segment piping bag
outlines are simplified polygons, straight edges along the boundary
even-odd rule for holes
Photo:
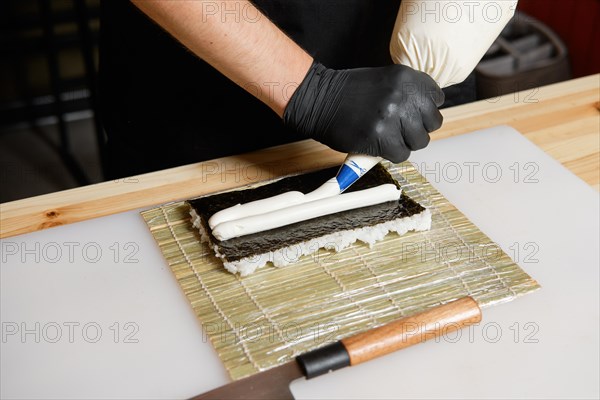
[[[395,64],[405,65],[429,75],[443,88],[463,82],[474,69],[514,14],[518,0],[498,2],[491,0],[478,2],[476,7],[472,1],[453,1],[450,7],[442,2],[433,2],[404,0],[401,4],[390,44],[390,53]],[[336,176],[340,194],[383,159],[383,158],[349,153]]]
[[[449,3],[420,0],[402,0],[390,44],[390,54],[394,63],[408,66],[416,70],[429,74],[442,88],[462,82],[473,70],[514,14],[518,0],[500,1],[486,0],[475,3],[471,1],[456,1]],[[348,154],[336,175],[314,191],[307,194],[299,192],[290,192],[245,204],[240,204],[215,213],[209,220],[209,226],[214,230],[219,224],[282,209],[296,205],[334,197],[342,193],[380,161],[381,157],[357,154]]]

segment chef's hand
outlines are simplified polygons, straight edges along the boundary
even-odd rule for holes
[[[284,112],[284,121],[287,126],[336,150],[348,153],[356,153],[382,157],[396,163],[404,161],[409,157],[411,151],[422,149],[427,146],[430,140],[429,133],[441,127],[443,118],[438,109],[444,101],[444,94],[434,81],[426,74],[401,65],[393,65],[384,67],[341,70],[329,69],[318,63],[314,62],[300,85],[293,94]]]

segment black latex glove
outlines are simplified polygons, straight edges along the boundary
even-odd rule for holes
[[[382,157],[396,163],[404,161],[409,157],[411,151],[422,149],[427,146],[430,140],[429,133],[441,127],[443,118],[438,109],[444,101],[444,94],[432,78],[407,66],[393,65],[384,67],[341,70],[328,69],[315,61],[303,81],[291,98],[284,113],[284,123],[298,132],[341,152],[365,154]]]

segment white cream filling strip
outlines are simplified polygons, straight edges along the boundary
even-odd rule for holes
[[[232,207],[226,210],[243,210],[243,207],[255,203],[254,206],[260,207],[263,201],[268,206],[274,201],[278,209],[263,208],[266,212],[254,215],[244,215],[244,212],[234,212],[241,217],[214,224],[211,228],[213,235],[219,240],[225,240],[268,230],[335,213],[373,205],[400,199],[401,191],[395,184],[385,184],[376,187],[319,199],[306,202],[302,202],[306,196],[300,192],[289,192],[254,202]],[[283,209],[279,206],[284,203]]]
[[[340,194],[339,186],[336,179],[332,178],[315,190],[307,194],[297,191],[286,192],[278,195],[250,202],[243,204],[239,204],[219,211],[209,218],[208,223],[211,229],[224,222],[235,220],[255,215],[259,215],[298,204],[306,203],[328,197],[336,196]]]

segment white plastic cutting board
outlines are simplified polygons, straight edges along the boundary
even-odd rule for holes
[[[433,184],[544,287],[540,291],[510,303],[484,310],[484,322],[458,336],[430,342],[363,364],[308,381],[295,381],[291,388],[298,398],[575,398],[599,398],[599,194],[510,127],[499,127],[432,143],[427,149],[410,157]],[[2,324],[0,394],[2,398],[186,398],[228,382],[228,378],[138,212],[129,212],[2,240],[1,293],[1,316]]]

